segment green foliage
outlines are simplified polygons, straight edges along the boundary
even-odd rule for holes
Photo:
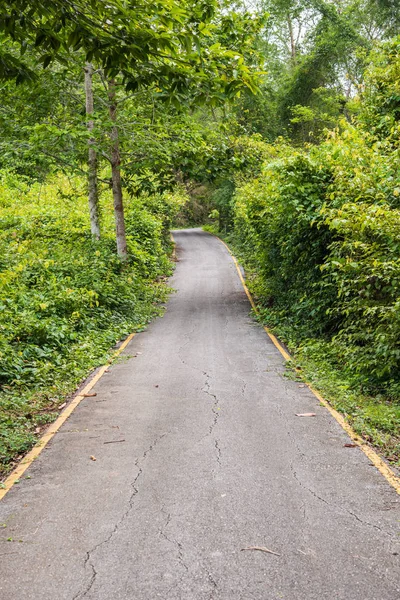
[[[400,35],[376,49],[371,55],[366,77],[365,89],[361,93],[362,104],[359,113],[359,119],[367,130],[374,134],[378,139],[399,143],[400,121]]]
[[[394,35],[398,34],[400,23],[400,7],[397,0],[368,0],[367,5],[369,5],[376,16],[377,21],[380,26],[387,35]]]
[[[74,69],[56,68],[51,71],[38,69],[34,81],[18,84],[14,81],[9,81],[2,84],[2,102],[0,110],[0,128],[2,133],[0,143],[0,169],[7,169],[12,165],[13,171],[37,180],[45,179],[48,173],[63,169],[67,172],[82,172],[82,162],[87,156],[87,133],[85,119],[85,105],[83,85],[83,72],[78,63]]]
[[[35,54],[45,69],[54,62],[69,64],[71,52],[80,52],[88,62],[94,62],[102,67],[109,78],[121,74],[127,91],[134,92],[156,85],[159,95],[178,108],[187,101],[203,103],[207,101],[222,104],[226,98],[233,98],[243,86],[256,90],[254,72],[244,60],[241,49],[248,54],[247,46],[257,30],[257,19],[245,13],[222,13],[217,0],[201,0],[193,2],[170,0],[151,0],[133,5],[115,0],[93,2],[89,5],[82,0],[77,0],[71,5],[61,0],[50,2],[36,0],[27,4],[12,0],[2,2],[0,17],[0,34],[6,43],[12,43],[15,56],[8,52],[0,55],[0,79],[14,78],[16,72],[19,81],[27,71],[24,56],[27,48]]]
[[[227,137],[220,142],[218,146],[214,146],[211,157],[213,165],[208,171],[209,175],[208,179],[214,186],[208,198],[211,205],[218,213],[219,230],[225,232],[231,228],[233,221],[233,197],[236,186],[250,178],[258,176],[261,172],[263,163],[275,153],[275,149],[264,142],[258,133],[251,136]]]
[[[341,327],[334,340],[347,364],[351,364],[354,371],[362,374],[366,385],[373,379],[396,379],[399,373],[400,359],[400,304],[399,300],[400,278],[400,211],[389,206],[359,202],[346,204],[339,209],[328,211],[326,222],[340,240],[332,243],[328,260],[322,265],[324,281],[337,292],[337,300],[328,310],[329,315],[335,315],[342,320]]]
[[[35,428],[46,421],[48,413],[56,410],[62,396],[71,391],[88,372],[106,359],[110,347],[133,330],[146,324],[157,311],[157,301],[165,298],[166,290],[161,281],[170,268],[167,254],[170,244],[168,227],[186,196],[181,190],[164,195],[131,198],[127,203],[126,219],[130,257],[128,264],[124,264],[115,256],[111,199],[109,191],[103,195],[102,209],[104,234],[101,242],[92,241],[89,228],[84,183],[78,179],[71,181],[61,175],[43,184],[31,184],[22,178],[9,173],[2,173],[0,188],[0,254],[1,260],[0,289],[0,460],[4,464],[28,448],[34,437]]]
[[[284,321],[295,332],[298,340],[322,334],[332,340],[343,360],[364,385],[391,385],[398,375],[400,364],[400,317],[398,297],[400,286],[400,263],[398,259],[400,248],[399,210],[400,178],[397,150],[385,153],[380,142],[371,143],[370,135],[349,126],[341,135],[335,134],[318,148],[313,148],[309,154],[298,153],[267,165],[262,177],[239,188],[235,200],[235,234],[243,250],[250,254],[260,276],[262,301],[273,321]]]
[[[239,188],[235,198],[235,235],[243,251],[250,253],[260,275],[263,287],[263,304],[272,309],[277,318],[285,317],[295,326],[301,328],[305,320],[314,335],[334,328],[334,323],[326,319],[326,309],[330,304],[325,291],[318,286],[321,276],[320,266],[327,255],[331,236],[318,214],[331,178],[330,171],[300,152],[287,157],[288,148],[282,147],[280,160],[267,164],[261,178]]]

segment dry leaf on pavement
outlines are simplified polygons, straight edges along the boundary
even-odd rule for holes
[[[280,556],[281,555],[265,547],[256,546],[252,546],[250,547],[246,547],[241,549],[241,551],[251,550],[264,552],[278,556]]]
[[[315,417],[316,415],[316,413],[296,413],[296,416],[301,417]]]

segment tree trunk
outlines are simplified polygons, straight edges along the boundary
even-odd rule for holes
[[[93,146],[94,140],[91,136],[88,141],[89,150],[88,151],[88,198],[90,219],[91,231],[93,237],[100,240],[100,226],[99,211],[98,196],[97,173],[97,157],[95,148]],[[85,85],[86,107],[86,115],[88,116],[87,127],[90,133],[93,131],[94,123],[92,117],[94,111],[93,92],[92,84],[93,70],[92,64],[87,63],[85,67]]]
[[[122,261],[127,259],[127,249],[124,214],[122,188],[120,170],[120,157],[118,129],[116,123],[117,110],[116,95],[115,80],[111,79],[108,83],[109,113],[113,125],[110,136],[112,144],[111,149],[112,188],[113,194],[116,231],[117,252]]]
[[[296,48],[296,43],[294,37],[293,26],[290,14],[287,14],[287,21],[289,33],[290,40],[291,56],[291,57],[293,64],[296,64],[297,55]]]

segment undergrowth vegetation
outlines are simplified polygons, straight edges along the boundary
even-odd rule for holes
[[[171,272],[169,230],[171,221],[186,197],[183,191],[149,196],[145,194],[126,201],[126,225],[130,259],[124,263],[116,256],[112,204],[109,191],[102,194],[103,237],[95,242],[90,234],[85,181],[59,176],[51,178],[45,183],[32,183],[20,176],[3,171],[0,181],[0,251],[1,263],[0,288],[0,462],[4,473],[12,460],[30,447],[42,425],[54,418],[58,407],[88,372],[106,360],[112,347],[131,332],[141,328],[160,310],[159,305],[166,297],[165,275]]]

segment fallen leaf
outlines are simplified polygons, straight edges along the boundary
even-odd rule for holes
[[[91,455],[90,458],[92,461],[96,461],[97,460],[95,456]]]
[[[279,556],[281,555],[265,547],[253,546],[251,547],[246,547],[241,549],[241,551],[251,550],[255,551],[259,551],[275,555]]]
[[[93,397],[97,396],[97,393],[95,392],[91,393],[82,394],[83,397]]]
[[[315,417],[316,415],[316,413],[296,413],[295,417],[296,416],[301,417]]]
[[[354,448],[358,447],[358,444],[354,443],[346,443],[345,442],[344,447],[350,448]]]

